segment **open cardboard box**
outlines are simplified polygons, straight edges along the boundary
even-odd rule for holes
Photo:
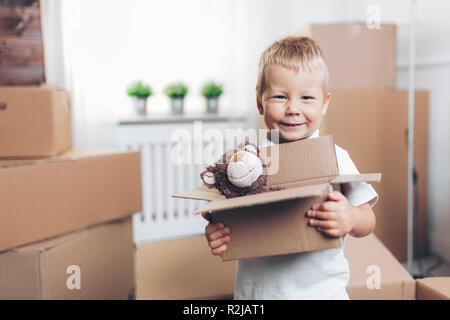
[[[314,204],[322,202],[327,198],[327,193],[333,189],[339,189],[341,184],[361,181],[374,182],[380,181],[381,174],[340,175],[332,135],[302,140],[260,148],[260,157],[269,164],[267,182],[266,186],[281,190],[271,191],[250,195],[227,199],[219,191],[207,188],[203,186],[174,196],[183,198],[205,200],[211,201],[194,212],[211,212],[212,223],[221,222],[231,230],[232,241],[228,243],[227,250],[221,255],[222,261],[292,253],[339,247],[342,243],[342,239],[328,237],[307,225],[306,211]]]

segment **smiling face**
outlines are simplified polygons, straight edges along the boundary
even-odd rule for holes
[[[330,93],[324,94],[322,74],[319,70],[300,68],[299,72],[274,64],[270,64],[264,69],[265,77],[264,89],[261,97],[257,97],[257,105],[260,114],[264,116],[265,123],[269,129],[279,129],[279,137],[281,142],[303,139],[309,137],[313,132],[319,128],[322,118],[326,113],[330,99]]]

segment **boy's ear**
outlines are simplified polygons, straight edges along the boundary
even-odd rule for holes
[[[324,104],[322,109],[322,113],[321,113],[323,117],[326,113],[331,99],[331,94],[332,93],[328,92],[324,100]]]
[[[264,113],[264,109],[259,97],[257,93],[256,97],[257,103],[257,107],[260,114],[261,115],[265,114]]]

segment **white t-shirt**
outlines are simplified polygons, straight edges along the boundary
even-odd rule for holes
[[[345,245],[346,237],[343,242],[342,247],[307,252],[238,260],[234,294],[234,299],[238,300],[271,299],[348,299],[346,288],[349,278],[349,271],[348,262],[344,255],[343,249]],[[378,199],[378,195],[370,184],[363,182],[343,184],[343,193],[354,207],[368,202],[373,207]],[[359,172],[347,152],[347,151],[335,145],[339,174],[358,174]],[[316,130],[308,139],[318,137],[320,132]],[[268,140],[264,145],[269,145],[274,143]]]

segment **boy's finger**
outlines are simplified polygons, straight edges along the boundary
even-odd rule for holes
[[[219,247],[211,250],[212,254],[215,255],[219,255],[221,254],[226,250],[227,246],[228,245],[224,244]]]
[[[327,220],[336,220],[336,215],[335,211],[326,211],[312,210],[308,210],[306,214],[307,217],[318,219]]]
[[[205,228],[205,234],[207,235],[213,232],[222,228],[224,228],[224,225],[222,223],[218,223],[214,224],[209,223]]]
[[[222,245],[227,243],[231,240],[230,236],[226,235],[228,236],[224,236],[216,240],[212,241],[209,242],[210,247],[213,249],[220,247]]]
[[[326,201],[319,204],[314,205],[312,208],[312,210],[325,211],[338,211],[340,207],[340,204],[334,201]]]
[[[210,241],[216,240],[228,234],[229,234],[230,230],[227,228],[222,228],[218,230],[213,232],[206,235],[209,242]]]
[[[333,191],[329,193],[328,194],[328,199],[335,201],[344,200],[345,198],[345,197],[340,191],[334,190],[336,191]]]
[[[323,233],[331,237],[339,237],[343,235],[342,233],[343,232],[338,229],[333,229],[317,228],[318,231]]]
[[[332,229],[337,227],[337,222],[332,220],[323,220],[313,219],[309,219],[308,223],[309,223],[310,226],[315,227],[326,229]]]

